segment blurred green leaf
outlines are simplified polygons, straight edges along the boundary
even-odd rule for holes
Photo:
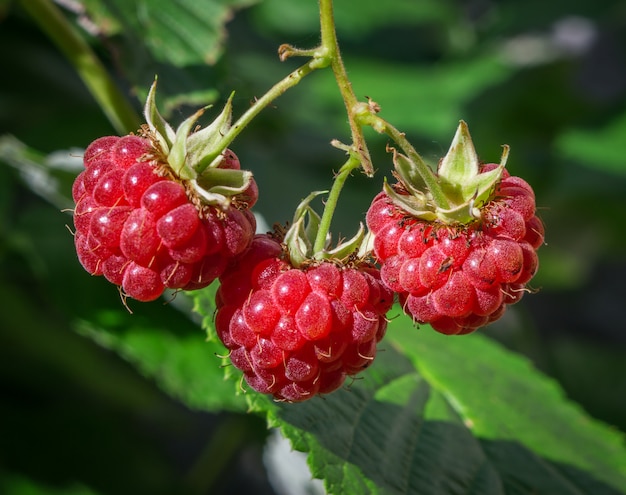
[[[207,411],[245,411],[246,405],[244,397],[237,394],[236,383],[225,378],[222,368],[222,358],[227,352],[221,344],[214,342],[207,342],[199,328],[197,334],[187,335],[156,325],[154,321],[148,321],[131,317],[124,318],[125,326],[122,331],[117,322],[120,316],[110,312],[101,316],[100,323],[83,321],[78,328],[80,333],[96,341],[101,345],[114,351],[137,367],[143,375],[155,381],[164,391],[192,408]],[[203,291],[214,294],[214,287],[209,287]]]
[[[334,12],[337,26],[343,36],[350,38],[357,38],[367,36],[371,31],[391,25],[395,27],[431,21],[453,20],[456,16],[455,8],[446,1],[428,0],[417,2],[410,0],[397,0],[388,4],[383,9],[377,0],[360,0],[358,4],[347,1],[335,1]],[[255,11],[256,19],[266,28],[270,27],[278,31],[293,34],[308,34],[316,32],[319,28],[319,14],[316,2],[295,2],[291,0],[264,0]]]
[[[2,493],[9,495],[97,495],[97,492],[89,488],[78,483],[75,483],[69,486],[57,487],[53,487],[42,484],[18,475],[2,475],[0,478],[0,489]]]
[[[12,166],[18,170],[22,179],[31,190],[60,209],[67,209],[73,206],[70,193],[72,183],[75,177],[82,168],[82,150],[60,150],[46,156],[29,147],[11,135],[0,135],[0,160]]]
[[[467,59],[427,66],[413,65],[362,58],[347,58],[346,63],[355,92],[363,100],[367,94],[382,107],[380,115],[406,134],[417,134],[434,139],[444,139],[442,155],[451,141],[459,121],[464,118],[463,105],[490,86],[503,82],[512,70],[502,64],[496,55],[486,54]],[[338,110],[341,104],[334,81],[330,78],[316,77],[306,83],[311,87],[309,97],[303,102],[301,116],[310,125],[327,129],[331,120],[334,129],[345,127],[345,116]],[[326,112],[326,118],[320,118],[320,112]],[[373,77],[376,73],[385,77]]]
[[[129,30],[126,34],[142,41],[156,60],[179,67],[197,64],[213,64],[222,52],[226,33],[223,25],[233,16],[233,9],[245,7],[253,4],[258,0],[158,0],[142,0],[131,2],[124,0],[86,0],[87,12],[93,15],[95,23],[101,30],[111,34],[116,33],[118,29]]]

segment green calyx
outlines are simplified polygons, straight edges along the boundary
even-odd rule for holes
[[[230,198],[244,192],[250,184],[252,173],[245,170],[222,169],[218,167],[224,159],[223,152],[222,138],[230,128],[232,115],[232,94],[218,116],[206,127],[197,129],[196,122],[209,107],[202,108],[182,122],[176,130],[167,123],[158,110],[156,103],[156,79],[150,89],[144,109],[144,115],[148,129],[148,136],[174,176],[188,183],[204,204],[226,207],[230,204]]]
[[[296,268],[316,261],[331,260],[345,261],[353,255],[358,254],[365,235],[365,230],[362,223],[359,230],[355,236],[332,247],[332,240],[330,235],[325,235],[325,242],[322,251],[314,252],[315,241],[320,232],[321,218],[310,205],[311,201],[317,197],[329,191],[314,191],[299,204],[294,215],[293,221],[286,233],[284,239],[291,263]]]
[[[384,190],[397,205],[415,217],[428,221],[437,221],[447,224],[468,224],[480,218],[480,208],[490,200],[501,177],[508,155],[508,146],[504,147],[500,165],[491,171],[480,173],[480,164],[466,123],[461,121],[448,152],[441,160],[436,173],[422,163],[417,163],[393,148],[393,159],[395,170],[399,183],[393,187],[385,183]],[[439,189],[433,192],[432,185]],[[425,173],[431,176],[425,178]]]

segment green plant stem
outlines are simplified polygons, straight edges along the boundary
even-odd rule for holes
[[[450,208],[450,204],[443,191],[435,173],[432,169],[423,159],[410,142],[407,140],[406,135],[391,124],[373,113],[369,107],[362,106],[361,110],[358,114],[357,118],[362,125],[368,125],[378,132],[389,136],[394,142],[398,144],[403,151],[414,164],[432,196],[433,202],[441,209],[446,210]]]
[[[296,85],[306,76],[318,68],[315,63],[315,59],[312,60],[301,66],[277,83],[260,98],[256,100],[252,106],[245,112],[237,120],[224,135],[212,153],[203,159],[196,169],[198,174],[202,173],[228,146],[259,113],[277,98],[283,94],[289,89]]]
[[[51,0],[20,0],[21,5],[71,62],[113,126],[119,134],[126,134],[140,128],[141,121],[137,113],[115,84],[107,71],[86,42]]]
[[[342,59],[337,38],[334,19],[332,0],[319,0],[322,52],[329,60],[340,92],[345,104],[352,136],[353,147],[359,157],[364,173],[369,177],[373,177],[374,171],[368,148],[362,131],[362,127],[355,117],[355,113],[358,107],[359,103],[354,92]]]
[[[348,177],[352,171],[362,166],[360,157],[350,153],[350,156],[335,176],[332,187],[329,193],[320,222],[319,228],[314,241],[313,252],[315,256],[323,252],[332,220],[338,201],[341,191]]]

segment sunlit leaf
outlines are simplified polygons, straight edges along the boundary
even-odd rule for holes
[[[379,355],[372,367],[357,380],[329,396],[298,404],[275,404],[265,397],[253,394],[249,396],[251,408],[267,413],[269,425],[280,427],[295,449],[309,452],[309,464],[314,475],[325,480],[327,490],[333,494],[370,493],[400,494],[405,493],[436,494],[449,493],[502,494],[506,493],[617,494],[626,483],[626,456],[622,436],[590,418],[566,399],[556,384],[539,373],[524,359],[506,351],[483,336],[444,337],[428,329],[416,330],[401,317],[391,323],[387,340],[381,344]]]

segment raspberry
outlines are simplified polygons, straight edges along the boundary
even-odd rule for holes
[[[294,402],[306,400],[316,395],[329,393],[340,387],[348,376],[359,373],[371,363],[376,353],[376,344],[383,338],[387,325],[385,316],[393,301],[393,293],[381,283],[378,270],[367,264],[344,265],[334,261],[313,261],[296,268],[290,263],[280,242],[268,234],[256,235],[249,248],[230,265],[220,278],[221,284],[217,294],[216,332],[225,346],[230,350],[230,362],[244,373],[244,378],[250,387],[262,393],[272,394],[276,399]]]
[[[230,100],[211,126],[197,130],[194,123],[202,112],[198,112],[184,121],[175,132],[165,121],[156,109],[154,84],[149,93],[144,114],[147,123],[142,127],[140,135],[99,137],[86,148],[83,160],[85,168],[76,178],[72,188],[72,195],[76,205],[74,210],[75,244],[79,260],[85,269],[93,275],[101,275],[122,288],[124,295],[143,301],[155,300],[166,288],[192,290],[205,287],[221,275],[231,259],[245,251],[254,236],[256,221],[249,209],[258,200],[258,189],[251,173],[242,169],[235,152],[219,146],[219,141],[229,128],[231,107]]]
[[[84,159],[85,171],[78,175],[73,186],[75,205],[74,220],[78,258],[86,270],[93,275],[103,275],[111,282],[122,287],[126,295],[141,301],[155,300],[166,288],[187,290],[205,287],[223,272],[226,265],[220,258],[229,258],[243,251],[251,241],[255,228],[254,218],[231,207],[232,211],[226,211],[214,206],[197,207],[193,192],[185,181],[173,177],[155,156],[149,139],[136,136],[117,137],[110,136],[96,139],[85,151]],[[234,157],[234,153],[228,149],[229,156]]]
[[[535,197],[531,186],[521,178],[512,176],[501,165],[487,164],[481,167],[474,163],[467,165],[476,172],[469,176],[465,169],[459,172],[459,161],[475,155],[469,134],[464,134],[465,145],[456,141],[440,167],[439,174],[447,174],[440,182],[450,184],[450,203],[456,207],[443,211],[431,203],[431,198],[412,185],[410,176],[401,168],[408,163],[394,155],[399,181],[375,197],[367,213],[367,225],[374,236],[373,251],[381,267],[381,279],[386,286],[398,293],[403,310],[419,323],[427,323],[443,334],[466,334],[497,319],[503,314],[505,307],[520,300],[538,267],[537,248],[543,243],[544,233],[543,224],[535,214]],[[477,185],[475,192],[468,188],[467,197],[459,199],[459,192],[470,179]],[[465,154],[458,150],[463,146],[472,146]],[[459,185],[454,187],[456,175],[460,176]],[[462,124],[459,132],[467,133]]]

